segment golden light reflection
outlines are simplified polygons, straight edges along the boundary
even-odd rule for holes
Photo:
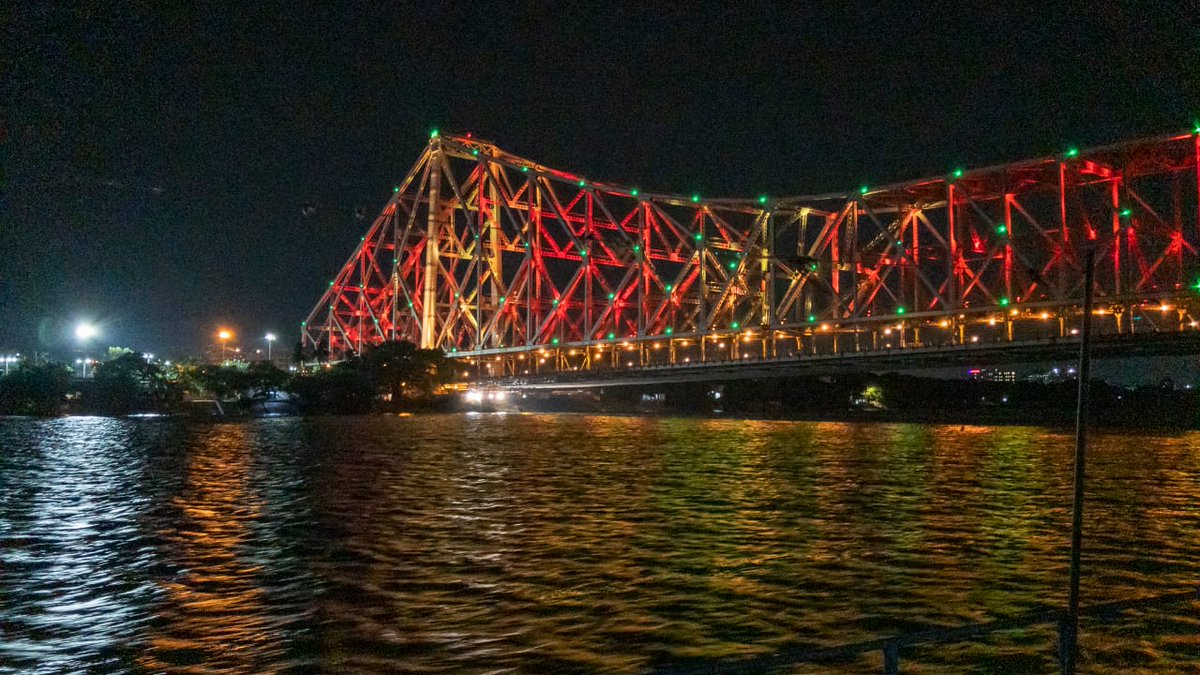
[[[257,671],[262,652],[282,636],[269,622],[265,608],[270,603],[257,580],[262,564],[247,559],[246,550],[252,535],[249,524],[261,517],[262,503],[258,496],[248,489],[251,447],[247,425],[230,424],[213,427],[206,439],[189,449],[183,487],[171,503],[179,511],[177,528],[159,533],[166,541],[162,555],[181,573],[161,583],[170,611],[154,622],[139,666],[152,671],[168,671],[182,650],[196,654],[206,667],[244,672]]]

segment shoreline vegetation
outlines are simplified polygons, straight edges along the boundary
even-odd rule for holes
[[[452,383],[452,362],[438,350],[423,350],[408,342],[388,342],[350,359],[330,364],[297,351],[295,373],[264,362],[228,365],[183,364],[159,365],[130,350],[112,348],[88,378],[77,377],[65,363],[23,365],[0,378],[0,414],[45,416],[69,414],[122,415],[150,413],[204,417],[445,412],[476,409]],[[827,376],[597,388],[551,393],[514,392],[500,405],[486,409],[524,412],[706,416],[752,419],[950,424],[1069,426],[1074,422],[1077,383],[1074,379],[1034,382],[935,379],[898,374],[853,373]],[[1130,389],[1094,380],[1091,385],[1092,423],[1104,427],[1175,430],[1200,428],[1200,392],[1168,382]]]

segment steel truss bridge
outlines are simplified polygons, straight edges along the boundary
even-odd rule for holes
[[[1070,341],[1079,331],[1085,251],[1093,249],[1096,260],[1094,331],[1124,344],[1170,332],[1190,345],[1200,324],[1200,130],[975,169],[954,169],[945,175],[845,192],[792,197],[715,198],[644,191],[541,165],[471,136],[435,133],[302,326],[302,343],[340,358],[386,340],[405,339],[460,359],[465,376],[545,379],[666,369],[705,369],[717,362],[750,366],[844,356],[849,361],[871,354],[994,353],[999,347]]]

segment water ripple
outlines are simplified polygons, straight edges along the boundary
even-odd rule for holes
[[[477,416],[269,419],[231,424],[97,418],[0,419],[0,670],[7,672],[635,672],[672,663],[826,645],[1003,616],[1064,602],[1071,437],[1045,429],[550,416]],[[1157,437],[1098,436],[1092,449],[1084,595],[1090,601],[1123,598],[1193,584],[1200,575],[1200,434]],[[1086,656],[1096,672],[1194,667],[1196,614],[1183,609],[1085,629]],[[1052,669],[1050,635],[1037,632],[913,655],[927,672],[1031,672]]]

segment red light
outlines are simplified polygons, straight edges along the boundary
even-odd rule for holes
[[[473,133],[471,132],[467,132],[466,134],[466,138],[469,139],[470,139],[473,137]]]

